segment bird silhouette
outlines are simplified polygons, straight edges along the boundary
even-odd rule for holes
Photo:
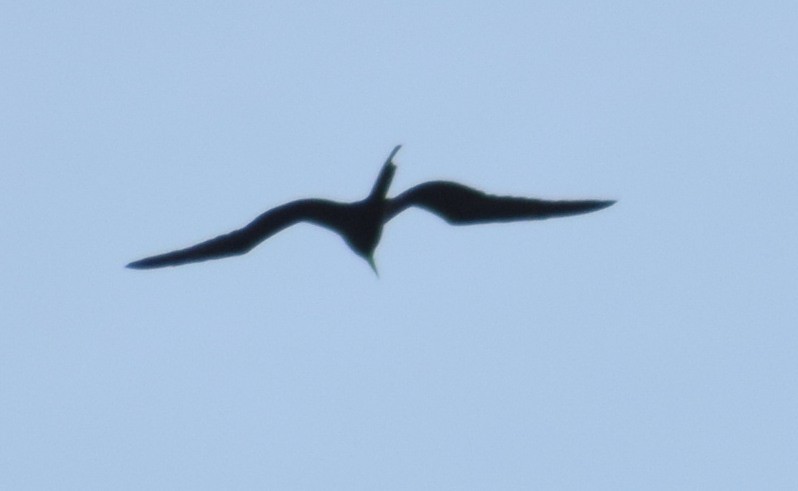
[[[402,146],[394,148],[385,162],[369,195],[361,201],[345,203],[319,199],[304,199],[290,202],[267,211],[242,228],[187,248],[149,257],[130,263],[127,267],[137,269],[147,269],[178,265],[244,254],[283,229],[300,222],[309,222],[332,230],[340,235],[354,252],[366,260],[377,274],[373,255],[381,237],[383,226],[394,217],[409,207],[416,206],[438,215],[450,224],[459,225],[541,219],[581,214],[599,210],[616,203],[611,200],[587,200],[555,201],[490,195],[457,183],[444,181],[431,181],[413,187],[391,199],[386,196],[396,169],[393,158]]]

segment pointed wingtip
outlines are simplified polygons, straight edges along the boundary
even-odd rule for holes
[[[609,207],[615,204],[617,200],[594,200],[584,202],[584,206],[581,212],[584,213],[588,213],[598,211]]]
[[[576,200],[574,201],[567,201],[551,202],[552,207],[551,212],[547,217],[567,216],[591,213],[607,208],[615,204],[616,200]]]
[[[144,269],[152,269],[164,266],[165,265],[156,260],[159,257],[157,256],[146,258],[140,260],[134,261],[124,266],[129,269],[143,270]]]

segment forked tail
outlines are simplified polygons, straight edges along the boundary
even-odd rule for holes
[[[368,199],[384,199],[386,196],[395,172],[396,168],[392,161],[393,158],[400,149],[402,145],[397,145],[392,151],[387,159],[380,172]]]

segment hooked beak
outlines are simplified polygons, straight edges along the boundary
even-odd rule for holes
[[[370,256],[366,258],[366,259],[372,269],[377,277],[379,277],[379,275],[373,256]]]

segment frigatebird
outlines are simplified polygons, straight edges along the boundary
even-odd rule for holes
[[[450,224],[459,225],[541,219],[587,213],[606,208],[616,202],[611,200],[583,200],[555,201],[490,195],[458,183],[445,181],[432,181],[420,184],[390,199],[386,196],[396,169],[393,159],[401,145],[394,148],[385,162],[369,195],[361,201],[345,203],[319,199],[304,199],[290,202],[267,211],[242,228],[184,249],[145,258],[128,264],[129,268],[146,269],[177,265],[245,254],[272,235],[298,222],[309,222],[332,230],[340,235],[354,252],[366,260],[376,273],[373,255],[380,240],[383,225],[409,207],[416,206],[438,215]]]

